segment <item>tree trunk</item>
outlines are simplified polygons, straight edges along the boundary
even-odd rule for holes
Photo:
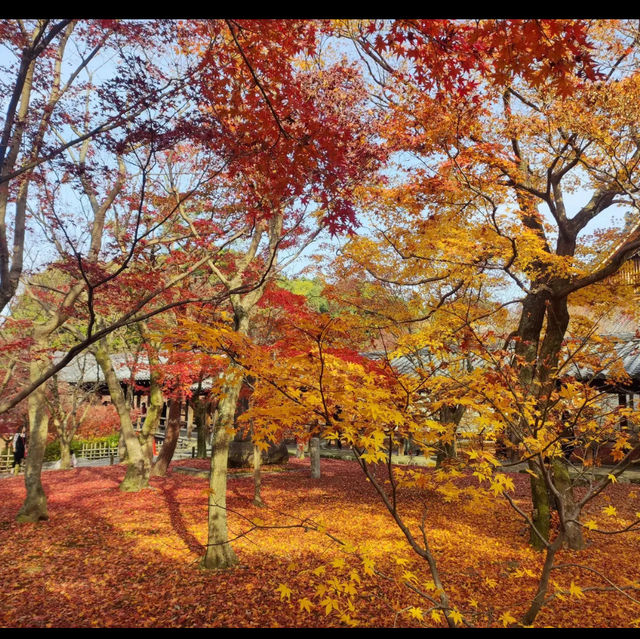
[[[118,442],[118,456],[121,464],[125,464],[128,462],[127,451],[124,435],[122,429],[121,429],[119,433]]]
[[[180,427],[181,402],[177,399],[172,399],[170,402],[167,421],[167,425],[165,431],[165,438],[161,450],[151,471],[151,476],[165,476],[174,454],[179,437]]]
[[[60,469],[71,469],[71,460],[70,445],[71,441],[63,435],[59,435],[60,451]]]
[[[533,525],[542,536],[546,542],[549,540],[551,517],[549,495],[545,481],[538,463],[534,460],[530,460],[528,464],[529,468],[535,475],[530,475],[531,494],[533,511],[532,516]],[[532,528],[530,531],[529,543],[537,550],[541,550],[545,547],[544,543]]]
[[[559,493],[558,508],[561,524],[564,529],[564,535],[565,543],[571,550],[582,550],[585,546],[584,538],[582,532],[582,528],[579,523],[580,510],[577,506],[573,493],[567,465],[563,459],[555,459],[552,463],[554,483]]]
[[[262,455],[259,447],[254,444],[253,455],[253,465],[254,471],[253,475],[254,479],[254,495],[253,504],[259,507],[265,506],[261,496],[261,475]]]
[[[239,562],[228,540],[228,533],[226,503],[227,479],[227,469],[229,448],[234,432],[234,418],[238,399],[243,380],[242,369],[232,362],[227,369],[226,380],[222,387],[221,398],[218,406],[214,428],[214,437],[211,461],[210,484],[208,514],[208,535],[207,550],[202,564],[205,569],[226,569]]]
[[[194,414],[194,420],[196,425],[197,437],[197,446],[196,457],[200,459],[206,459],[207,455],[207,440],[208,430],[207,426],[208,418],[208,403],[199,399],[195,401]]]
[[[145,456],[133,426],[130,413],[127,406],[125,397],[110,360],[105,340],[103,338],[97,345],[94,351],[94,355],[104,374],[112,401],[119,415],[121,427],[121,434],[126,446],[127,456],[127,470],[119,489],[126,492],[135,492],[148,487],[151,467],[150,460]]]
[[[522,625],[527,626],[532,625],[544,603],[549,583],[555,555],[562,543],[562,535],[559,536],[547,549],[545,560],[539,580],[537,592],[529,608],[521,620]]]
[[[436,464],[438,468],[446,460],[457,458],[457,429],[466,409],[464,405],[454,407],[448,406],[442,406],[439,412],[439,421],[443,424],[450,424],[453,426],[452,431],[452,437],[451,441],[441,442],[439,445],[439,449],[436,455]]]
[[[321,476],[320,459],[320,439],[317,437],[312,437],[309,441],[309,450],[311,470],[311,477],[318,480]]]
[[[41,481],[41,473],[48,430],[49,417],[45,408],[45,385],[40,385],[28,398],[29,428],[28,452],[25,462],[25,477],[26,497],[17,515],[17,522],[35,522],[48,519],[47,499]],[[42,368],[38,361],[32,361],[30,365],[30,376],[31,382],[40,376]]]
[[[153,456],[153,440],[159,424],[164,402],[163,395],[159,379],[159,372],[160,364],[156,350],[152,347],[148,347],[147,352],[150,370],[149,403],[142,428],[139,438],[143,453],[151,465]],[[146,327],[143,323],[140,327],[140,332],[144,339],[149,340],[150,338]]]

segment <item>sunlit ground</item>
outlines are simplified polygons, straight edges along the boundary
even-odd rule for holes
[[[322,479],[310,479],[308,460],[291,459],[285,471],[264,474],[262,494],[268,508],[254,507],[252,477],[230,477],[228,493],[230,532],[240,564],[232,570],[211,573],[198,567],[206,544],[207,480],[170,470],[169,477],[152,479],[152,488],[134,495],[117,490],[125,469],[119,466],[44,472],[43,480],[48,497],[50,521],[22,526],[13,520],[24,496],[23,477],[2,479],[0,566],[1,583],[0,622],[1,627],[166,627],[216,626],[229,627],[422,626],[441,626],[445,623],[416,590],[435,596],[427,564],[415,556],[355,462],[322,460]],[[503,500],[480,512],[460,503],[443,504],[437,495],[410,491],[401,499],[399,511],[406,516],[415,534],[425,504],[428,540],[435,553],[451,603],[467,624],[501,627],[509,617],[519,618],[533,595],[543,556],[527,548],[527,528]],[[630,626],[640,617],[640,591],[627,588],[640,574],[636,565],[640,534],[637,530],[618,537],[587,532],[588,548],[578,554],[563,551],[557,561],[595,568],[623,590],[618,591],[602,577],[579,566],[554,571],[550,594],[556,594],[536,620],[536,625],[613,627]],[[604,507],[614,504],[617,513],[610,527],[629,521],[640,508],[639,486],[618,484],[594,505],[589,516],[600,518]],[[527,509],[528,477],[515,474],[516,495]],[[584,592],[569,595],[572,583]],[[194,466],[193,460],[178,463]]]

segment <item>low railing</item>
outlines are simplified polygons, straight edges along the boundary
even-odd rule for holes
[[[118,454],[118,444],[111,444],[104,442],[96,442],[92,443],[83,443],[81,449],[77,456],[86,459],[96,459],[116,457]]]
[[[0,472],[8,472],[12,470],[13,466],[13,452],[9,449],[5,449],[0,455]]]

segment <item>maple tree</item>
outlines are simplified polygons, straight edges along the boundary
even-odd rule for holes
[[[522,621],[528,624],[535,618],[546,592],[555,554],[564,542],[577,549],[582,546],[581,509],[625,468],[638,448],[619,427],[620,411],[614,411],[594,428],[579,421],[593,416],[580,408],[595,403],[590,385],[565,372],[570,361],[582,362],[580,353],[597,323],[592,321],[587,336],[569,322],[569,296],[611,276],[638,246],[636,224],[611,233],[605,260],[601,234],[595,257],[576,241],[586,225],[616,203],[634,207],[636,151],[626,90],[612,72],[594,83],[565,76],[562,87],[550,81],[541,86],[536,77],[512,78],[509,87],[484,85],[471,100],[469,87],[460,95],[427,94],[402,79],[397,93],[404,99],[389,132],[396,150],[413,150],[426,160],[432,156],[432,171],[410,169],[413,186],[393,189],[384,202],[396,202],[380,235],[387,246],[386,261],[376,278],[401,286],[441,283],[427,316],[435,321],[456,316],[468,350],[473,346],[486,363],[474,376],[478,383],[462,380],[476,396],[471,401],[476,411],[493,420],[495,430],[505,430],[530,466],[534,507],[531,518],[516,509],[532,529],[532,541],[547,550],[547,565],[540,577],[539,592]],[[267,386],[279,386],[285,399],[273,399],[271,389],[264,391],[265,413],[250,410],[251,421],[273,430],[284,420],[306,426],[314,416],[321,418],[320,428],[328,439],[336,438],[336,409],[350,402],[345,365],[323,354],[322,341],[331,321],[315,329],[308,342],[275,373],[261,372]],[[477,319],[447,304],[468,280],[477,283],[494,271],[502,271],[523,289],[522,310],[511,334],[502,333],[503,345],[487,344],[477,332]],[[591,437],[615,438],[618,455],[612,478],[592,484],[584,497],[577,498],[564,456],[575,435],[566,435],[567,421],[573,433],[591,431]],[[373,415],[363,420],[361,407],[346,412],[346,424],[362,428],[343,436],[361,452],[364,464],[384,458],[383,443],[391,450],[394,430],[375,429]],[[610,58],[616,70],[633,52],[633,35],[608,22],[591,32],[615,45],[598,52]],[[361,370],[357,385],[366,397],[385,406],[380,412],[395,429],[401,423],[409,432],[422,430],[404,413],[401,419],[391,397],[379,400],[380,386],[369,383]],[[572,216],[566,213],[562,187],[566,179],[572,190],[583,178],[594,190],[591,199]],[[471,451],[470,458],[481,460],[480,478],[490,480],[498,495],[506,492],[505,477],[490,470],[498,464],[488,453]],[[609,151],[612,120],[621,119],[619,150],[613,158]],[[551,540],[549,500],[556,499],[561,529]],[[435,343],[430,325],[412,341],[432,349]],[[521,111],[533,110],[542,121],[526,128],[537,116],[526,112],[516,123],[511,100],[518,98]],[[429,562],[435,581],[438,574],[425,538],[425,546],[413,548]],[[364,237],[354,261],[363,262],[362,251],[370,248],[370,239]],[[439,603],[449,622],[455,626],[444,594]],[[552,219],[544,220],[535,199],[549,207]],[[305,377],[304,366],[315,354],[316,368]],[[625,94],[617,101],[609,99],[610,85]],[[365,268],[371,273],[376,263],[370,249]],[[424,221],[421,210],[441,207]],[[380,486],[379,491],[392,514],[396,512]],[[315,393],[305,398],[299,389],[313,388]],[[409,214],[398,223],[398,212],[404,208]],[[607,369],[612,384],[617,382],[613,368]],[[468,237],[474,237],[477,246],[470,251]],[[558,244],[550,249],[549,231]],[[602,347],[597,357],[606,360]],[[600,121],[595,113],[607,113]],[[596,99],[606,92],[605,102]]]
[[[508,25],[506,31],[515,44],[520,36],[531,42],[535,30],[546,35],[538,47],[517,49],[520,54],[538,56],[558,36],[568,44],[566,29],[583,29],[593,70],[568,71],[561,80],[543,73],[544,66],[495,72],[504,61],[501,52],[489,61],[485,82],[469,81],[463,72],[458,86],[440,84],[425,69],[433,60],[434,24],[402,23],[399,27],[414,35],[405,46],[414,64],[394,75],[390,67],[387,89],[396,103],[387,132],[394,151],[414,154],[423,165],[408,167],[411,186],[400,185],[387,196],[397,210],[408,211],[400,231],[391,218],[379,225],[397,261],[412,262],[395,281],[407,285],[421,277],[449,283],[452,293],[458,281],[500,269],[519,290],[520,317],[507,341],[513,346],[521,393],[535,403],[535,414],[544,415],[560,377],[562,353],[570,316],[570,298],[586,287],[596,295],[593,284],[608,279],[639,246],[636,222],[598,235],[594,243],[585,243],[585,230],[620,206],[627,206],[631,219],[635,208],[637,147],[634,134],[636,65],[635,28],[631,23],[607,21],[579,25],[562,21],[526,21]],[[534,525],[546,536],[550,515],[548,499],[558,491],[542,478],[543,460],[530,458],[535,501]],[[545,428],[528,412],[518,424],[509,424],[510,438],[516,446],[528,437],[544,439]],[[482,46],[484,36],[501,37],[501,28],[491,22],[480,24],[473,46]],[[581,543],[576,511],[568,520],[570,543],[578,548]],[[579,188],[591,193],[584,204],[573,204],[569,196]],[[472,63],[459,60],[471,50],[464,49],[452,62],[472,69]],[[564,508],[574,510],[571,493],[563,490]],[[560,483],[569,480],[561,465],[554,466]],[[377,47],[390,48],[389,44],[377,37]],[[454,29],[451,34],[453,47],[460,32]],[[540,542],[532,530],[532,542]],[[446,237],[436,235],[446,228]],[[475,28],[464,24],[462,31]]]
[[[127,468],[120,488],[136,492],[167,471],[177,439],[179,405],[210,377],[219,380],[196,404],[200,454],[208,415],[215,405],[204,567],[227,568],[238,562],[229,535],[227,455],[236,427],[247,428],[258,450],[285,436],[334,439],[352,447],[362,472],[432,579],[421,594],[409,568],[402,579],[430,603],[426,612],[414,601],[403,609],[415,622],[471,623],[478,615],[465,609],[444,560],[433,550],[434,520],[402,502],[437,495],[429,504],[461,506],[477,517],[501,499],[530,530],[530,542],[546,551],[524,608],[502,612],[501,625],[534,623],[547,601],[566,595],[580,599],[585,591],[578,577],[549,596],[564,544],[582,549],[586,530],[616,531],[584,516],[638,454],[634,407],[611,407],[606,394],[629,385],[616,342],[602,327],[622,312],[635,316],[627,283],[612,276],[640,246],[637,216],[637,31],[631,22],[603,20],[370,20],[360,21],[204,20],[136,22],[60,20],[2,25],[17,56],[0,148],[0,205],[3,217],[14,206],[14,255],[0,226],[0,287],[13,315],[2,324],[1,414],[28,400],[31,429],[22,520],[48,518],[40,470],[50,417],[45,382],[84,349],[91,349],[104,372],[126,442]],[[324,231],[348,234],[321,302],[312,307],[297,293],[310,292],[301,282],[274,287],[275,278]],[[135,433],[130,408],[109,356],[132,336],[149,361],[151,402],[140,434]],[[14,296],[23,269],[24,231],[32,221],[58,255],[47,268],[23,278],[25,297]],[[359,579],[323,585],[318,605],[352,626]],[[113,46],[133,65],[97,88],[89,67]],[[400,446],[439,459],[436,472],[394,468],[391,453]],[[165,398],[170,414],[165,444],[152,470],[150,445]],[[521,505],[522,486],[503,470],[521,461],[528,467],[532,508]],[[321,47],[335,36],[348,39],[360,61],[350,61]],[[149,43],[165,54],[170,46],[182,72],[137,53]],[[610,447],[614,468],[606,479],[590,473],[601,448]],[[83,55],[65,85],[63,58],[74,37]],[[88,219],[66,212],[69,193],[87,205]],[[240,391],[248,381],[253,389],[248,410],[239,417]],[[511,459],[500,459],[484,444],[493,437]],[[29,365],[28,381],[17,385],[11,374]],[[253,500],[264,504],[257,466]],[[623,531],[637,528],[637,515],[618,522]],[[622,208],[627,218],[617,227],[607,217]],[[290,600],[293,590],[280,583],[280,598]],[[312,600],[299,599],[300,611],[311,613]],[[366,233],[353,232],[366,219]]]
[[[210,83],[203,85],[199,100],[202,111],[223,114],[225,123],[241,147],[258,150],[229,164],[228,178],[236,191],[231,194],[241,214],[235,224],[247,247],[230,254],[228,264],[206,264],[228,293],[233,320],[233,332],[241,336],[249,333],[251,315],[286,246],[303,246],[325,227],[334,232],[348,228],[355,223],[355,192],[359,184],[376,168],[377,152],[371,141],[373,131],[364,108],[365,94],[353,64],[323,65],[313,57],[317,48],[316,23],[308,21],[289,21],[285,30],[281,21],[247,21],[198,23],[200,32],[190,33],[186,45],[192,48],[199,46],[197,36],[211,37],[212,32],[236,45],[223,59],[226,66],[211,63],[211,49],[201,52]],[[204,565],[210,569],[233,565],[237,561],[228,541],[226,518],[226,477],[228,452],[243,375],[242,370],[232,358],[226,371],[214,420],[210,486],[209,539]],[[229,76],[231,70],[238,75],[225,102],[212,89],[222,69]],[[313,220],[309,207],[317,209],[314,213],[321,223],[318,229],[308,223]],[[209,348],[217,349],[219,340],[215,337]]]

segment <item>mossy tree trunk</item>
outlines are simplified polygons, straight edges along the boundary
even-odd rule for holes
[[[227,569],[237,563],[237,558],[229,542],[226,503],[227,474],[229,446],[235,432],[235,416],[244,375],[244,368],[232,359],[227,368],[214,423],[210,478],[210,489],[208,511],[208,534],[207,549],[202,565],[209,569]],[[239,291],[246,285],[247,277],[255,275],[256,260],[263,236],[267,233],[268,247],[260,256],[260,263],[269,264],[269,270],[276,266],[279,243],[282,238],[283,214],[284,208],[280,207],[274,210],[269,220],[256,225],[246,252],[236,263],[236,270],[232,277],[225,276],[211,263],[212,270],[229,291]],[[250,313],[261,298],[267,281],[266,271],[261,282],[247,292],[229,294],[234,314],[234,331],[243,336],[249,335]]]
[[[69,439],[63,434],[59,434],[58,438],[60,445],[60,469],[71,469],[71,453],[70,451],[71,439]]]
[[[448,425],[451,429],[451,439],[442,442],[439,446],[439,449],[436,455],[436,463],[439,468],[445,460],[456,459],[458,450],[457,443],[457,430],[467,407],[460,405],[456,406],[442,406],[439,412],[439,421],[443,424]]]
[[[243,371],[237,364],[231,363],[228,368],[225,381],[222,387],[221,398],[217,409],[214,427],[209,490],[207,551],[203,560],[203,566],[208,569],[224,569],[235,565],[238,560],[228,540],[227,512],[226,508],[227,472],[229,446],[234,434],[234,418],[238,399],[243,379]]]
[[[106,340],[99,341],[93,350],[94,355],[105,377],[111,398],[120,418],[121,432],[127,450],[127,470],[124,478],[120,485],[120,490],[127,492],[135,492],[148,487],[151,467],[150,461],[143,452],[142,447],[136,435],[130,413],[125,396],[112,365],[108,352]]]
[[[207,456],[207,444],[209,432],[208,426],[209,416],[209,403],[199,398],[194,401],[194,420],[196,425],[197,439],[197,444],[196,457],[200,459],[205,459]]]
[[[550,527],[551,521],[551,509],[548,490],[539,461],[531,460],[528,464],[530,472],[530,481],[532,505],[532,521],[535,528],[530,528],[529,535],[529,542],[535,549],[540,550],[545,548],[545,541],[549,540]]]
[[[17,522],[35,522],[48,519],[47,499],[41,481],[41,473],[48,430],[49,415],[46,409],[45,392],[45,386],[41,384],[28,398],[29,429],[28,450],[25,462],[25,477],[26,497],[17,515]],[[41,374],[44,367],[41,362],[35,360],[30,363],[30,381],[37,379]]]
[[[563,459],[555,458],[552,465],[554,484],[558,493],[557,500],[557,507],[566,545],[573,550],[581,550],[585,548],[585,543],[582,531],[582,527],[579,522],[580,510],[574,495],[567,464]]]
[[[138,327],[141,336],[147,345],[147,355],[149,363],[150,374],[149,395],[149,403],[139,438],[143,453],[151,464],[153,456],[153,439],[159,425],[163,407],[164,401],[160,379],[160,362],[157,353],[158,344],[152,342],[152,338],[146,323],[141,322]]]

